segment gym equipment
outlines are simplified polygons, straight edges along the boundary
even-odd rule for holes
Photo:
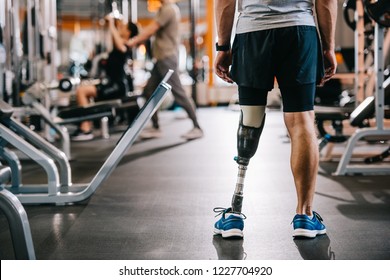
[[[2,39],[6,52],[6,62],[2,70],[4,74],[4,89],[2,89],[2,99],[15,108],[20,114],[27,113],[23,116],[29,117],[29,108],[25,111],[21,101],[22,93],[26,87],[37,81],[50,84],[57,78],[57,68],[58,64],[56,60],[58,56],[57,49],[57,32],[56,13],[57,9],[56,5],[58,1],[44,0],[31,0],[27,1],[13,0],[8,0],[4,1],[0,1],[0,22],[2,35]],[[49,94],[40,103],[47,108],[51,107],[51,99]],[[51,131],[46,125],[44,128],[45,138],[53,142]],[[56,92],[50,92],[51,95]]]
[[[70,84],[78,80],[66,78],[59,82],[54,82],[50,84],[36,82],[26,89],[22,97],[23,104],[31,108],[17,108],[14,113],[17,118],[21,118],[27,114],[40,116],[46,124],[52,130],[59,136],[60,143],[62,150],[69,159],[71,156],[69,134],[67,128],[63,125],[79,123],[83,121],[89,121],[100,120],[100,126],[103,131],[108,131],[108,123],[105,118],[113,119],[119,111],[124,114],[129,124],[139,111],[139,106],[137,100],[138,96],[126,96],[121,99],[116,99],[97,102],[83,107],[80,106],[67,108],[62,110],[57,113],[58,118],[54,120],[53,116],[47,107],[42,104],[42,100],[46,98],[49,90],[57,89],[61,86],[61,81],[66,81],[62,84]],[[96,83],[101,82],[100,78],[92,81]]]
[[[24,58],[23,59],[24,68],[22,80],[23,84],[31,84],[35,81],[44,79],[41,72],[43,64],[45,58],[43,30],[44,30],[40,5],[39,0],[32,0],[26,2],[26,7],[24,23],[22,25],[22,37]]]
[[[355,17],[350,15],[354,15],[354,14],[357,8],[357,0],[346,0],[343,4],[343,16],[346,23],[352,30],[355,30],[356,28],[356,22],[354,18]],[[370,22],[370,19],[365,13],[364,18],[364,23],[366,24]]]
[[[353,30],[357,29],[356,28],[356,23],[353,18],[352,20],[350,14],[351,10],[354,13],[356,9],[356,0],[346,0],[343,4],[343,13],[344,19],[347,25]]]
[[[37,82],[32,85],[26,89],[22,97],[22,103],[32,109],[29,115],[39,115],[52,130],[54,130],[59,137],[62,150],[69,159],[71,157],[70,148],[70,140],[67,128],[53,121],[53,118],[48,108],[43,104],[47,97],[49,90],[58,88],[57,83],[49,85],[42,83]],[[14,114],[14,117],[17,113],[19,118],[28,112],[26,108],[22,108],[21,113],[19,108]]]
[[[26,114],[35,115],[39,115],[45,122],[59,137],[60,143],[62,150],[68,158],[71,158],[69,133],[64,125],[69,124],[77,124],[83,121],[89,121],[100,120],[100,126],[102,131],[108,132],[108,122],[105,122],[106,118],[112,119],[119,113],[123,112],[129,124],[134,119],[139,110],[139,106],[137,100],[138,96],[127,96],[121,99],[116,99],[104,101],[96,102],[87,106],[66,108],[58,112],[57,115],[58,119],[54,120],[54,119],[50,111],[40,102],[47,97],[49,89],[59,89],[61,82],[65,80],[69,84],[78,79],[67,79],[69,78],[62,80],[59,83],[55,82],[51,84],[39,83],[35,83],[25,90],[22,100],[23,104],[30,107],[30,112],[25,108],[15,110],[14,114],[19,118]],[[105,133],[105,137],[109,137],[109,133]],[[96,79],[96,83],[101,80]]]
[[[19,11],[19,1],[15,0],[8,0],[6,1],[2,1],[0,12],[0,25],[2,32],[2,44],[4,45],[6,52],[6,60],[4,66],[4,75],[5,73],[3,99],[8,102],[16,106],[19,106],[19,99],[16,93],[17,91],[19,94],[19,78],[21,70],[21,59],[23,54],[22,49],[22,45],[20,35],[20,22],[19,13],[14,11]]]
[[[319,106],[315,106],[316,125],[320,136],[322,137],[319,143],[319,148],[320,152],[328,143],[342,143],[348,140],[348,136],[343,134],[343,120],[348,119],[354,108],[348,107],[335,107]],[[325,128],[325,122],[331,121],[333,129],[335,130],[335,133],[333,134],[328,133]]]
[[[317,125],[318,130],[322,138],[319,144],[320,151],[328,142],[339,143],[349,140],[351,136],[342,134],[343,126],[343,121],[349,119],[351,125],[359,128],[356,132],[369,130],[369,119],[375,116],[376,108],[376,92],[378,92],[378,85],[375,89],[379,82],[379,89],[390,89],[388,79],[382,83],[384,75],[383,66],[377,68],[376,61],[377,49],[380,49],[383,62],[384,58],[383,53],[388,54],[390,39],[389,33],[385,34],[387,38],[383,39],[384,33],[378,35],[377,24],[369,17],[368,13],[363,13],[367,6],[363,4],[364,0],[350,0],[343,4],[346,9],[353,9],[356,27],[354,31],[355,35],[355,53],[354,57],[355,83],[354,93],[355,105],[354,107],[349,106],[333,107],[315,106]],[[380,133],[377,135],[368,135],[368,137],[361,137],[360,140],[374,139],[385,140],[389,137]],[[331,121],[335,133],[327,133],[324,125],[326,121]],[[383,126],[384,107],[381,107],[382,113],[378,115]],[[377,13],[385,14],[384,10],[377,10]],[[378,75],[382,75],[380,80],[376,81]],[[379,42],[377,40],[378,36],[382,36]],[[372,167],[373,172],[379,171]],[[366,30],[368,26],[370,33]],[[375,27],[373,33],[371,28]],[[381,72],[376,71],[381,69]],[[368,4],[366,0],[365,4]],[[370,129],[375,130],[375,128]]]
[[[7,219],[10,229],[12,242],[14,250],[15,258],[19,260],[34,260],[36,259],[30,227],[27,215],[24,208],[16,196],[9,191],[4,188],[3,185],[8,182],[10,176],[11,170],[9,167],[4,166],[0,166],[0,209],[5,215]]]
[[[384,27],[390,26],[390,2],[385,0],[375,1],[377,0],[346,0],[343,5],[344,17],[346,24],[354,30],[355,38],[355,63],[356,67],[355,71],[356,79],[355,87],[356,105],[357,106],[369,95],[365,95],[365,89],[369,92],[374,91],[375,85],[375,75],[368,75],[372,72],[370,69],[374,63],[373,42],[375,30],[375,24],[378,24]],[[366,83],[367,75],[369,79]]]
[[[352,126],[359,128],[369,127],[367,120],[375,117],[375,96],[369,96],[357,107],[354,109],[351,107],[345,107],[343,106],[337,107],[315,106],[316,120],[316,125],[320,136],[322,137],[319,143],[319,148],[320,152],[328,143],[342,143],[348,141],[349,135],[343,135],[343,121],[348,119]],[[333,134],[328,133],[325,128],[325,122],[331,121],[335,133]],[[383,84],[383,89],[388,89],[390,84],[390,76]],[[388,109],[385,112],[385,118],[389,118],[388,113]],[[365,163],[372,162],[368,158]],[[379,162],[379,160],[375,160],[374,162]],[[383,159],[385,157],[379,157]]]
[[[31,232],[26,212],[20,202],[14,194],[4,188],[4,185],[10,181],[11,177],[11,167],[0,165],[0,208],[6,216],[9,226],[16,259],[35,259],[35,255]],[[12,115],[12,110],[3,109],[0,114],[0,119],[8,118]]]
[[[347,141],[350,136],[343,134],[343,121],[349,119],[349,121],[352,126],[360,128],[369,127],[368,120],[375,117],[375,96],[369,96],[357,107],[354,109],[351,107],[335,107],[317,106],[315,107],[316,119],[316,123],[319,134],[322,137],[319,143],[319,148],[320,152],[328,143],[342,143]],[[365,159],[365,163],[371,163],[383,161],[388,155],[386,151],[379,155]],[[325,122],[330,121],[332,122],[332,126],[335,132],[334,135],[327,132],[325,128]],[[390,76],[383,84],[383,89],[388,89],[390,84]],[[390,118],[389,111],[385,109],[385,118]]]
[[[265,113],[260,128],[250,127],[243,125],[243,113],[241,112],[240,120],[238,129],[237,134],[237,147],[238,155],[235,160],[238,164],[238,173],[236,187],[232,199],[232,204],[231,202],[233,212],[241,213],[242,206],[243,200],[243,193],[244,183],[247,167],[251,158],[253,157],[257,150],[259,141],[265,122]]]
[[[95,85],[104,84],[108,82],[108,80],[104,79],[82,79],[74,77],[70,77],[72,78],[64,78],[59,81],[58,85],[58,89],[59,89],[64,92],[70,92],[73,88],[78,86],[79,85]]]
[[[369,96],[352,112],[349,119],[352,126],[359,127],[361,127],[361,124],[365,121],[363,120],[371,118],[374,116],[375,110],[375,97],[373,96]]]
[[[3,101],[0,101],[0,107],[1,113],[5,116],[0,119],[0,127],[1,147],[4,147],[8,144],[10,144],[29,157],[42,167],[46,172],[48,180],[47,187],[51,196],[56,193],[59,186],[68,186],[71,182],[71,172],[68,159],[64,153],[38,135],[37,133],[33,132],[24,125],[10,116],[13,114],[13,108],[8,104]],[[13,171],[17,172],[18,164],[17,157],[7,156],[3,158],[9,161],[8,166],[14,166]],[[22,185],[19,177],[17,182],[12,181],[12,190],[16,190]],[[1,155],[8,154],[2,148]],[[56,161],[58,165],[57,168]]]
[[[41,158],[37,158],[37,163],[42,163],[43,167],[50,171],[52,176],[49,180],[48,186],[30,186],[6,187],[15,194],[22,203],[51,203],[59,205],[69,203],[79,202],[88,199],[96,190],[106,178],[108,178],[123,157],[128,148],[132,145],[143,128],[161,104],[164,98],[171,87],[167,82],[174,71],[170,69],[151,97],[142,108],[133,122],[124,133],[115,147],[93,179],[89,184],[74,184],[70,181],[65,184],[59,184],[58,173],[53,159],[45,155],[41,152],[25,143],[17,134],[12,132],[5,124],[12,125],[17,122],[10,117],[0,123],[0,137],[9,144],[15,146],[24,153],[30,152],[33,156],[41,156]],[[36,135],[35,138],[38,144],[48,144],[43,139]],[[12,107],[3,102],[2,106],[5,111],[12,111]],[[27,129],[22,133],[27,133],[26,138],[30,139],[32,132]],[[59,154],[64,154],[55,147],[53,151]]]
[[[3,100],[4,94],[4,67],[6,60],[6,51],[0,40],[0,99]],[[0,35],[1,37],[1,33]]]
[[[104,121],[107,119],[111,119],[112,120],[120,117],[121,121],[125,120],[129,123],[131,123],[139,112],[140,108],[138,100],[139,96],[134,95],[132,96],[125,96],[120,99],[115,99],[95,102],[85,106],[80,106],[72,107],[60,110],[57,115],[61,119],[54,124],[60,125],[69,124],[77,124],[83,121],[87,121],[100,120],[100,126],[103,134],[107,134],[105,138],[109,138],[108,129],[108,122]],[[104,130],[107,133],[103,133]]]
[[[374,52],[375,56],[374,63],[374,75],[376,76],[375,93],[375,109],[376,125],[375,127],[363,128],[357,130],[348,140],[347,146],[339,163],[336,171],[333,175],[345,175],[349,173],[390,173],[390,167],[382,164],[372,164],[368,165],[350,164],[350,163],[354,148],[359,140],[371,136],[383,139],[387,139],[390,138],[390,130],[384,128],[384,83],[384,53],[383,49],[384,41],[384,27],[379,24],[375,24],[375,48]]]
[[[365,0],[365,10],[369,17],[373,19],[375,22],[383,27],[390,27],[390,1],[386,0],[381,0],[375,1],[369,0]]]
[[[379,155],[367,158],[363,161],[367,164],[371,164],[374,163],[381,162],[386,158],[390,156],[390,147],[387,149]]]

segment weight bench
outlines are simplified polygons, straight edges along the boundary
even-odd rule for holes
[[[61,142],[62,150],[68,158],[71,158],[70,145],[70,138],[67,130],[65,124],[77,123],[90,120],[92,121],[100,119],[101,120],[113,117],[118,113],[126,110],[127,112],[134,111],[132,114],[128,113],[129,123],[134,119],[139,110],[135,97],[126,97],[122,99],[118,99],[98,102],[84,107],[75,107],[62,110],[59,114],[61,120],[55,122],[48,108],[41,103],[40,100],[44,100],[47,94],[47,90],[51,87],[41,83],[35,83],[27,89],[22,97],[24,105],[31,107],[35,113],[39,115],[46,123],[52,129],[56,132]],[[102,130],[108,131],[108,122],[101,121]]]
[[[116,113],[115,109],[121,105],[121,100],[118,99],[114,100],[98,102],[85,106],[80,106],[66,109],[62,110],[58,113],[59,121],[56,121],[56,124],[60,125],[71,124],[78,124],[84,121],[89,121],[100,120],[100,125],[103,137],[109,138],[108,130],[109,132],[107,118],[115,117]]]
[[[74,123],[80,123],[84,121],[88,121],[101,120],[100,124],[102,132],[104,131],[108,132],[108,122],[102,121],[106,118],[112,118],[120,114],[125,114],[127,119],[130,124],[134,119],[140,110],[137,101],[138,96],[133,96],[131,97],[127,97],[120,99],[109,100],[105,101],[101,101],[85,106],[81,106],[69,108],[62,110],[57,115],[61,119],[55,123],[62,125]]]
[[[319,142],[319,148],[320,152],[328,143],[342,143],[347,141],[351,136],[343,134],[343,121],[348,119],[351,125],[351,126],[359,128],[369,128],[365,120],[375,117],[375,96],[369,96],[361,104],[352,111],[353,108],[345,107],[337,107],[315,106],[316,122],[319,133],[322,138]],[[390,148],[387,148],[385,151],[378,155],[365,158],[364,161],[367,164],[377,163],[382,161],[390,155]],[[386,140],[390,140],[390,136],[378,135],[368,135],[365,137],[361,137],[361,140],[371,141],[376,141],[376,139]],[[331,121],[335,131],[334,135],[329,134],[325,129],[324,125],[325,121]],[[384,119],[390,119],[390,110],[384,108]],[[330,150],[326,153],[330,155]]]
[[[81,107],[75,107],[69,108],[59,111],[58,116],[61,120],[55,122],[61,125],[73,123],[77,123],[85,121],[100,119],[104,117],[111,117],[115,116],[115,109],[121,105],[121,100],[117,99],[117,100],[104,101]]]
[[[322,137],[319,143],[320,152],[329,142],[334,143],[340,143],[345,142],[349,137],[343,134],[342,129],[343,131],[343,126],[342,122],[350,117],[350,116],[353,111],[353,107],[335,107],[319,106],[315,106],[314,109],[316,118],[316,122],[317,128],[321,137]],[[327,132],[324,126],[326,121],[331,121],[332,125],[335,130],[334,136]]]

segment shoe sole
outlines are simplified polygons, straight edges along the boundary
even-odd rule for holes
[[[160,136],[140,136],[140,139],[145,140],[158,139],[163,137]]]
[[[223,238],[236,237],[241,237],[241,239],[244,235],[242,230],[238,229],[223,230],[221,230],[214,228],[214,234],[217,235],[222,235]]]
[[[71,138],[71,140],[76,142],[89,141],[94,139],[94,136],[90,136],[92,137],[88,137],[76,138],[78,137]]]
[[[139,136],[140,138],[144,140],[153,139],[162,138],[162,134],[152,134],[152,133],[150,134],[146,133],[142,134],[142,132]]]
[[[299,229],[295,229],[293,233],[293,237],[303,237],[314,238],[318,235],[321,235],[326,234],[326,229],[320,230],[313,230]]]
[[[182,136],[180,137],[188,141],[199,139],[203,137],[204,136],[194,137],[188,137]]]

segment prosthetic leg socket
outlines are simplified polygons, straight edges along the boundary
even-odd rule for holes
[[[261,126],[259,128],[246,126],[242,122],[242,114],[241,117],[239,127],[237,133],[237,144],[238,156],[234,158],[238,165],[238,173],[236,186],[231,205],[232,205],[232,211],[234,212],[241,213],[243,200],[243,190],[246,171],[251,157],[253,157],[257,150],[259,141],[265,122],[265,113],[263,119]]]

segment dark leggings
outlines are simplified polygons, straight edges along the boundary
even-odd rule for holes
[[[315,84],[313,83],[311,84],[307,84],[290,87],[285,87],[281,86],[280,89],[282,97],[283,107],[283,112],[300,112],[313,110],[314,102],[315,88]],[[257,106],[267,106],[267,101],[268,89],[260,89],[247,87],[243,86],[239,86],[239,101],[240,105]]]
[[[195,111],[195,105],[192,99],[187,96],[185,91],[182,85],[178,74],[177,63],[177,58],[174,56],[157,61],[151,73],[151,76],[146,85],[144,89],[143,94],[145,98],[149,99],[169,69],[175,70],[168,82],[172,87],[172,93],[174,97],[176,103],[182,107],[187,113],[189,117],[192,121],[195,127],[199,127]],[[159,127],[158,120],[158,115],[156,111],[152,118],[153,127],[157,128]]]

